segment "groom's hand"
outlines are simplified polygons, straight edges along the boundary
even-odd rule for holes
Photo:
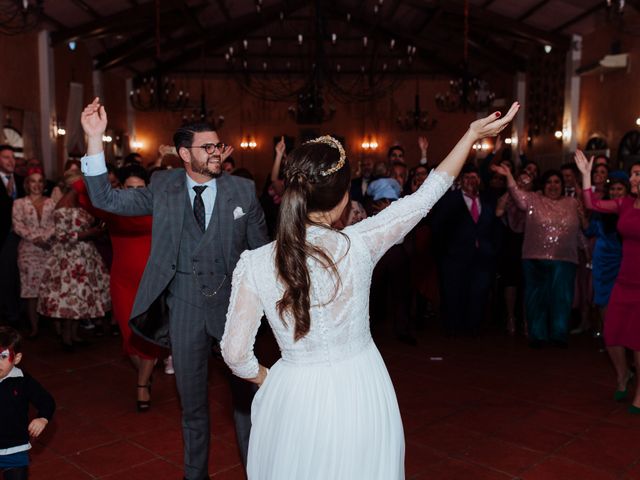
[[[107,122],[107,115],[104,106],[100,105],[100,100],[97,96],[83,111],[81,115],[81,123],[84,131],[88,138],[88,146],[87,155],[93,155],[102,152],[103,148],[102,138],[106,130]]]

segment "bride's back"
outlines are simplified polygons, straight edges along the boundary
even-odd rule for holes
[[[253,251],[246,252],[262,306],[282,352],[283,361],[295,363],[323,363],[328,364],[341,360],[359,352],[371,339],[369,328],[369,288],[373,266],[368,251],[361,238],[348,229],[343,233],[312,225],[307,231],[307,241],[311,244],[322,248],[336,263],[339,279],[331,268],[326,268],[315,258],[306,258],[310,279],[310,328],[308,333],[298,341],[294,341],[294,320],[288,313],[282,318],[277,310],[277,302],[282,298],[285,288],[278,278],[275,266],[275,242]]]

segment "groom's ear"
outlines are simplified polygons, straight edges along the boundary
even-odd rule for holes
[[[190,153],[188,149],[184,147],[180,147],[179,151],[178,149],[178,154],[181,160],[186,163],[190,163]]]

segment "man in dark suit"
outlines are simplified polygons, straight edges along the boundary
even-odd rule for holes
[[[98,208],[122,215],[153,215],[151,253],[137,293],[131,316],[135,318],[145,314],[164,295],[169,313],[169,334],[177,385],[181,400],[185,461],[185,477],[192,480],[208,479],[209,415],[207,392],[208,359],[213,338],[219,340],[223,334],[230,294],[232,273],[242,251],[248,248],[256,248],[268,242],[264,215],[256,197],[253,181],[223,173],[221,167],[221,156],[225,148],[210,125],[196,124],[180,128],[174,135],[176,150],[183,162],[184,168],[156,172],[148,188],[119,190],[112,189],[109,183],[102,148],[102,138],[107,122],[105,110],[96,98],[82,113],[82,125],[88,137],[88,151],[82,162],[82,168],[92,202]],[[237,434],[243,458],[246,462],[250,424],[250,411],[238,409],[236,389],[232,383]],[[250,399],[244,398],[245,404],[250,406]]]
[[[359,165],[358,172],[356,172],[356,177],[352,179],[350,190],[350,199],[363,204],[366,195],[367,189],[373,175],[374,159],[370,156],[365,156],[360,160]]]
[[[479,333],[495,271],[497,254],[500,248],[501,228],[498,220],[495,215],[495,200],[490,196],[479,193],[480,179],[477,168],[468,164],[462,170],[460,176],[460,189],[450,191],[442,197],[430,214],[430,220],[433,230],[439,266],[443,315],[445,333],[450,336],[465,335],[475,335]]]
[[[0,274],[0,323],[7,323],[16,327],[19,322],[20,304],[19,275],[17,263],[17,252],[19,237],[12,230],[12,213],[13,201],[24,196],[24,178],[15,174],[15,167],[16,163],[13,148],[8,145],[0,145]]]

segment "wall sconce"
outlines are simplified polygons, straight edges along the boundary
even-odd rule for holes
[[[554,135],[557,140],[567,142],[571,139],[571,132],[569,129],[563,128],[565,129],[555,131]]]
[[[556,139],[561,140],[563,137],[563,132],[560,130],[556,130],[558,131],[555,131],[554,135]]]
[[[250,139],[243,138],[241,141],[240,146],[243,149],[248,149],[253,150],[257,148],[257,143],[253,137],[248,138]]]
[[[640,118],[639,116],[636,120],[636,122],[635,122],[637,126],[640,126]]]
[[[377,149],[379,145],[376,139],[371,137],[366,137],[361,144],[361,147],[365,150],[375,150]]]
[[[484,150],[489,150],[491,147],[490,143],[483,143],[479,142],[473,145],[473,149],[477,151]]]
[[[64,124],[61,122],[57,122],[55,125],[54,131],[56,136],[65,136],[66,134],[66,129],[64,128]]]
[[[132,149],[136,150],[140,150],[144,147],[144,143],[141,141],[134,138],[131,142],[130,144]]]
[[[107,143],[111,143],[113,139],[110,135],[103,135],[102,140],[103,142]]]

